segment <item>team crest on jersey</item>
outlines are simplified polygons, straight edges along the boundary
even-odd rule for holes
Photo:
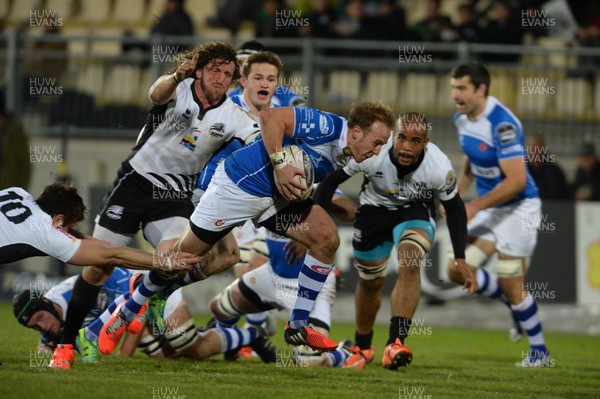
[[[445,180],[446,186],[449,188],[446,190],[446,194],[449,195],[455,190],[457,178],[456,180],[456,174],[454,170],[450,170],[447,174]]]
[[[105,212],[108,217],[114,220],[120,220],[122,216],[124,211],[124,207],[119,205],[112,205]]]
[[[220,138],[224,137],[225,133],[225,128],[223,123],[216,123],[210,127],[209,132],[211,136]]]
[[[514,140],[518,138],[517,128],[512,124],[507,122],[503,122],[498,125],[495,130],[502,144],[507,143]]]
[[[450,170],[447,174],[445,180],[446,185],[449,186],[454,186],[456,182],[456,174],[454,170]]]
[[[191,151],[194,151],[196,147],[196,142],[198,138],[197,134],[193,136],[185,135],[180,144],[185,147]]]

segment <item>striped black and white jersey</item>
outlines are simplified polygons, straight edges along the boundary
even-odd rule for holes
[[[220,103],[204,110],[192,87],[196,79],[187,78],[177,86],[175,98],[164,105],[153,107],[150,111],[145,125],[140,133],[137,143],[127,161],[135,171],[157,186],[178,191],[192,191],[195,186],[198,175],[213,154],[229,141],[236,139],[245,142],[248,137],[259,130],[258,124],[244,111],[225,96]]]
[[[63,230],[56,229],[52,225],[52,218],[39,207],[31,195],[24,189],[17,187],[0,190],[0,265],[35,256],[52,256],[66,263],[73,257],[82,242]]]
[[[366,160],[359,164],[352,160],[344,167],[344,172],[350,176],[360,172],[364,173],[366,179],[359,197],[360,205],[369,205],[394,209],[400,206],[405,207],[421,203],[432,204],[436,196],[443,201],[448,201],[457,194],[456,177],[450,159],[434,144],[429,142],[425,148],[419,165],[413,170],[403,173],[404,168],[395,161],[392,151],[395,138],[393,134],[388,141],[382,148],[379,154]]]

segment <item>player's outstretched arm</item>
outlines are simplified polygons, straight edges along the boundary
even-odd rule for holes
[[[447,222],[455,258],[456,262],[457,270],[463,275],[465,282],[463,287],[468,290],[470,295],[475,293],[478,287],[475,274],[471,268],[465,263],[465,251],[467,239],[467,216],[464,203],[458,193],[454,197],[447,201],[440,201],[446,212]]]
[[[191,270],[194,264],[200,260],[200,257],[183,252],[179,252],[165,256],[161,254],[151,254],[137,249],[131,248],[112,246],[110,243],[94,239],[89,240],[81,240],[81,244],[73,256],[69,259],[68,263],[78,266],[105,266],[109,265],[138,270]]]
[[[159,105],[163,105],[175,97],[176,88],[179,83],[193,73],[196,67],[199,55],[195,53],[192,59],[184,61],[178,68],[175,73],[162,76],[152,85],[149,91],[149,97],[153,104]]]

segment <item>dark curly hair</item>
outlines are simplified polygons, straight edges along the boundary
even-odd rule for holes
[[[235,69],[232,78],[233,81],[238,80],[240,76],[240,71],[236,56],[236,51],[230,44],[222,42],[207,42],[199,45],[190,50],[187,50],[180,53],[179,61],[183,62],[187,60],[191,60],[196,52],[199,56],[198,61],[196,66],[196,70],[204,68],[207,65],[212,61],[220,58],[224,64],[234,63]],[[167,72],[169,73],[174,73],[177,69],[178,65]]]
[[[79,222],[84,219],[87,209],[83,202],[75,187],[67,183],[55,183],[45,187],[43,191],[35,201],[41,209],[52,217],[58,214],[64,214],[64,219],[63,223],[66,225]]]

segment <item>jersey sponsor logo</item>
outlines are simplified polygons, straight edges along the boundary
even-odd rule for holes
[[[503,122],[498,125],[495,130],[502,144],[507,143],[514,140],[518,138],[517,128],[512,124],[507,122]]]
[[[471,171],[472,171],[474,175],[481,177],[488,178],[493,178],[500,177],[501,173],[499,168],[497,167],[482,167],[472,164],[471,165]]]
[[[309,134],[311,130],[315,128],[315,124],[313,123],[301,123],[300,125],[300,129],[302,130],[304,134]]]
[[[517,145],[513,145],[506,148],[501,149],[500,152],[503,156],[504,155],[512,153],[519,153],[519,154],[523,152],[523,146],[520,144],[515,144]]]
[[[319,126],[320,124],[320,133],[325,136],[329,134],[329,127],[328,120],[326,116],[322,114],[320,117]]]
[[[220,138],[224,137],[225,133],[225,127],[223,123],[216,123],[210,127],[209,132],[211,136]]]
[[[381,171],[377,171],[374,175],[373,177],[376,178],[383,178],[384,176],[383,172]]]
[[[220,219],[216,221],[215,221],[214,225],[217,227],[219,227],[223,226],[225,222],[221,219]]]
[[[190,119],[189,118],[191,114],[191,110],[189,108],[185,110],[185,112],[181,114],[182,117],[186,119]]]
[[[320,274],[324,275],[328,275],[331,268],[326,266],[314,265],[310,265],[309,268],[314,271]]]
[[[124,211],[124,207],[119,205],[113,205],[108,208],[106,212],[105,212],[108,217],[114,220],[120,220],[122,216]]]
[[[185,135],[181,141],[180,144],[191,151],[194,151],[196,147],[196,142],[198,138],[197,134],[193,136]]]

